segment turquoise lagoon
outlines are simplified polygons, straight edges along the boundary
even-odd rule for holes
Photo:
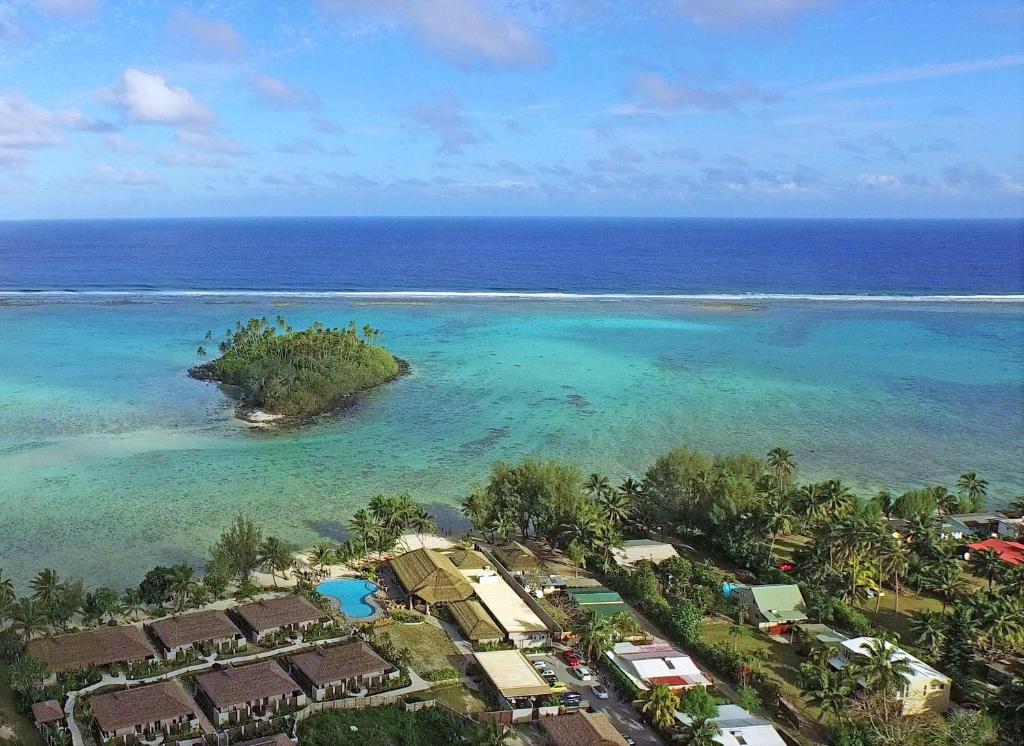
[[[658,301],[492,301],[394,302],[244,298],[59,301],[15,299],[0,305],[0,566],[21,584],[44,565],[94,583],[133,584],[155,563],[202,562],[211,542],[236,513],[246,513],[274,533],[298,543],[344,536],[345,519],[377,492],[405,491],[433,505],[443,527],[459,528],[458,502],[498,458],[557,457],[613,477],[638,476],[657,454],[678,443],[712,451],[764,451],[781,444],[796,453],[802,480],[836,474],[867,495],[882,486],[895,490],[936,481],[951,483],[962,470],[974,469],[991,481],[994,502],[1005,501],[1024,490],[1024,308],[1018,304],[834,303],[770,302],[740,306]],[[190,380],[185,373],[208,328],[218,337],[237,319],[280,313],[296,326],[318,319],[330,324],[373,323],[393,351],[411,362],[412,374],[367,396],[352,411],[293,432],[254,432],[232,417],[232,403],[214,386]]]

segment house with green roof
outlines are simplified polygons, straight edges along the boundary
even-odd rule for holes
[[[776,585],[740,586],[732,590],[731,596],[750,611],[750,622],[769,635],[783,634],[790,631],[793,625],[807,620],[806,604],[798,586],[794,584],[774,584]]]

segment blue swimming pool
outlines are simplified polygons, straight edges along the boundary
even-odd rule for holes
[[[349,578],[343,578],[324,582],[317,586],[320,593],[337,600],[343,613],[348,617],[354,619],[366,618],[374,615],[376,608],[368,602],[367,598],[377,590],[378,586],[374,583],[366,580]]]

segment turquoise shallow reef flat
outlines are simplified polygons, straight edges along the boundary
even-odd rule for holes
[[[19,298],[0,305],[0,566],[22,584],[43,565],[92,582],[133,583],[154,563],[202,562],[209,544],[236,513],[244,512],[295,543],[343,535],[346,518],[377,492],[403,490],[435,506],[443,524],[457,525],[457,503],[497,458],[559,457],[616,478],[639,474],[657,454],[678,443],[712,451],[764,451],[781,444],[796,453],[802,479],[838,475],[866,495],[883,485],[895,490],[936,481],[950,484],[962,470],[973,469],[989,480],[995,503],[1024,491],[1024,308],[1017,304],[777,303],[733,305],[668,302],[462,301],[404,303],[340,300],[211,299],[36,301]],[[254,432],[232,417],[232,403],[216,387],[189,379],[185,373],[208,328],[218,337],[236,320],[281,313],[296,327],[313,321],[369,323],[383,331],[383,343],[413,366],[411,374],[366,396],[350,411],[289,433]]]

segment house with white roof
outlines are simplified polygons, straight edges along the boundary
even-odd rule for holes
[[[513,643],[516,648],[526,648],[550,645],[550,634],[545,624],[510,585],[499,575],[489,569],[469,568],[459,570],[466,579],[482,606],[498,624],[506,639]]]
[[[658,564],[668,559],[678,556],[674,546],[668,543],[648,539],[624,540],[620,546],[612,548],[612,558],[619,567],[630,567],[641,561],[649,561]]]
[[[665,685],[674,690],[683,690],[699,686],[708,687],[711,682],[700,670],[691,657],[685,655],[667,643],[657,641],[651,644],[639,645],[628,642],[616,643],[606,655],[639,689],[645,690],[658,685]]]
[[[952,680],[948,677],[909,653],[885,641],[886,649],[893,651],[892,658],[906,661],[910,666],[910,672],[903,677],[907,680],[897,693],[897,697],[902,703],[902,714],[907,715],[917,714],[929,711],[944,713],[948,710]],[[828,662],[834,669],[841,670],[851,663],[860,662],[870,653],[870,644],[877,638],[867,637],[856,637],[840,642],[836,647],[836,653]]]
[[[718,706],[718,714],[710,720],[719,728],[720,733],[712,739],[723,746],[787,746],[770,721],[758,717],[738,705],[729,705]],[[676,711],[675,718],[681,725],[688,725],[693,721],[690,715]]]

